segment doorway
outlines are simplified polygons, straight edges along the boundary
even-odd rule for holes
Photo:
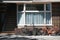
[[[5,7],[5,9],[2,9],[6,11],[3,13],[1,13],[0,18],[0,25],[1,23],[0,28],[0,32],[5,32],[14,31],[14,30],[17,26],[16,27],[17,23],[16,20],[17,22],[16,15],[16,4],[14,3],[8,3],[4,5],[3,3],[2,5],[6,6]]]

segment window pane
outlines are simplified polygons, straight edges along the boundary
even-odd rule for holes
[[[42,12],[38,13],[34,13],[34,24],[44,24],[44,13]]]
[[[20,21],[22,16],[22,13],[18,13],[18,25]]]
[[[44,24],[44,13],[42,12],[39,13],[35,12],[27,12],[25,16],[25,20],[26,24]]]
[[[28,24],[32,24],[32,22],[33,14],[29,12],[26,12],[25,17],[25,23]]]
[[[27,4],[26,6],[26,10],[36,10],[43,11],[44,9],[44,4]]]
[[[50,11],[50,4],[46,4],[46,10],[49,11]]]
[[[51,24],[51,14],[52,13],[48,12],[46,14],[46,24]]]
[[[18,21],[17,19],[18,23],[19,24],[24,24],[24,14],[22,13],[18,13]]]
[[[44,13],[42,11],[39,16],[39,20],[40,22],[38,23],[43,24],[44,24]]]
[[[21,5],[18,5],[18,11],[23,11],[23,4],[19,4]]]

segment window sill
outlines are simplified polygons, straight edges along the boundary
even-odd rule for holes
[[[54,26],[51,24],[33,24],[35,25],[31,24],[19,24],[16,26],[26,26],[24,25],[29,26]]]

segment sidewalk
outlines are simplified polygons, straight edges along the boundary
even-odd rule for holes
[[[27,36],[15,35],[9,35],[3,34],[5,35],[1,34],[0,35],[0,40],[9,40],[7,39],[12,40],[60,40],[60,36]]]

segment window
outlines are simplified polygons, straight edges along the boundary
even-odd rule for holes
[[[18,11],[23,11],[23,4],[20,4],[18,7]]]
[[[46,25],[44,24],[49,25],[53,24],[52,23],[52,22],[51,18],[52,20],[51,16],[52,18],[51,11],[51,4],[49,3],[47,4],[26,4],[18,5],[18,13],[17,11],[18,15],[17,14],[18,18],[17,16],[18,20],[18,24],[30,25],[34,25],[32,24],[37,25]]]
[[[51,24],[51,13],[50,12],[46,12],[46,24]]]
[[[51,5],[50,4],[46,4],[46,11],[50,11],[51,8],[50,7]]]
[[[26,10],[36,10],[43,11],[44,9],[44,4],[39,4],[41,5],[37,4],[26,4]]]

